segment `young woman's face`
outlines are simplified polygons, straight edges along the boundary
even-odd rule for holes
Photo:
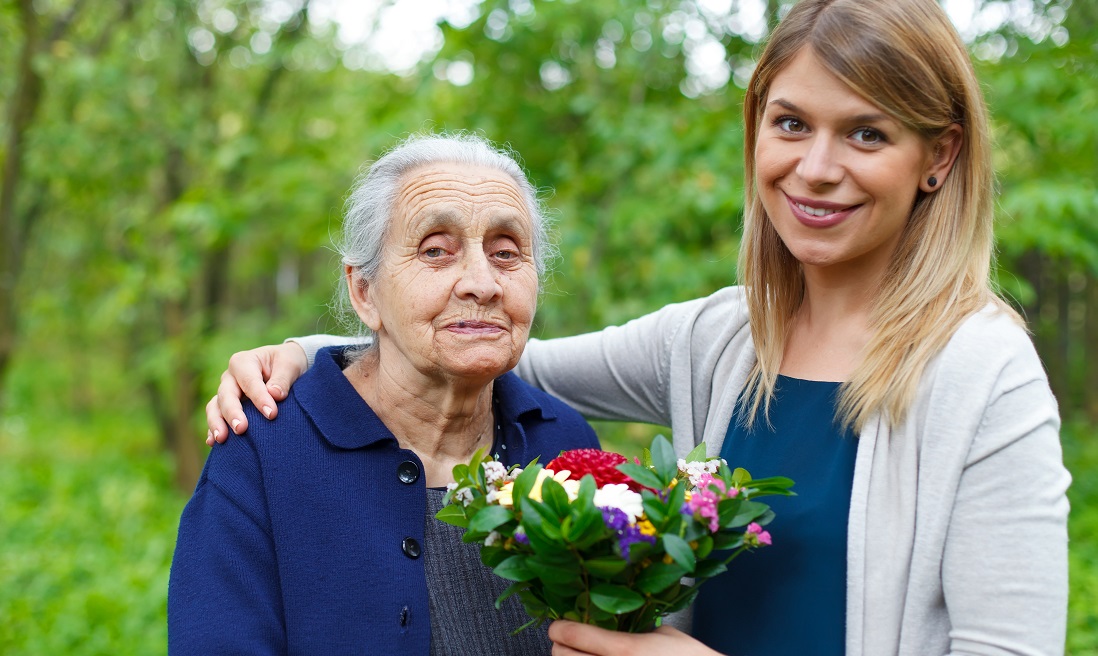
[[[901,125],[876,106],[861,97],[820,64],[812,50],[806,47],[774,78],[768,93],[755,148],[757,189],[768,216],[787,248],[807,269],[841,267],[856,275],[882,275],[911,213],[917,192],[934,170],[932,149],[920,135]]]

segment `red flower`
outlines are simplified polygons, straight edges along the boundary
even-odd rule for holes
[[[638,491],[644,488],[617,469],[617,465],[627,462],[626,458],[620,454],[596,449],[586,448],[565,451],[546,465],[546,469],[558,472],[566,470],[570,471],[569,479],[580,480],[585,474],[591,474],[599,487],[609,484],[627,484],[632,489]]]

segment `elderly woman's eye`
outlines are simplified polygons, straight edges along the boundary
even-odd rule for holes
[[[435,258],[442,257],[445,253],[444,249],[440,247],[431,247],[423,250],[423,255],[429,258]]]

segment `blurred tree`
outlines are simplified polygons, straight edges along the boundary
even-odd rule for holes
[[[0,378],[19,337],[20,352],[63,359],[72,373],[64,402],[81,407],[117,402],[118,391],[97,388],[103,366],[126,371],[135,394],[142,394],[178,464],[180,485],[188,489],[199,467],[200,407],[229,351],[279,335],[314,331],[339,270],[325,247],[337,226],[341,200],[360,165],[408,132],[425,128],[477,130],[518,150],[535,182],[555,190],[545,196],[558,220],[562,257],[543,297],[537,332],[550,336],[589,330],[733,283],[743,208],[741,96],[760,41],[788,2],[750,0],[484,0],[468,20],[442,24],[442,49],[405,76],[378,70],[362,44],[342,44],[334,26],[310,21],[304,0],[128,0],[19,0],[0,5],[0,62],[0,96],[5,110],[0,195]],[[1094,4],[1041,1],[989,33],[971,36],[995,115],[1002,185],[1000,281],[1028,313],[1066,414],[1087,405],[1098,418],[1098,301],[1096,228],[1098,153]],[[1005,10],[1002,2],[978,2],[977,14]]]

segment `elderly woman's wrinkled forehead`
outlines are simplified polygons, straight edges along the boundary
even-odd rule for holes
[[[520,232],[529,238],[534,227],[524,197],[517,184],[509,174],[490,167],[458,163],[440,162],[416,168],[405,175],[394,203],[393,228],[418,232],[446,226],[461,227],[473,224],[483,229],[497,227]]]

